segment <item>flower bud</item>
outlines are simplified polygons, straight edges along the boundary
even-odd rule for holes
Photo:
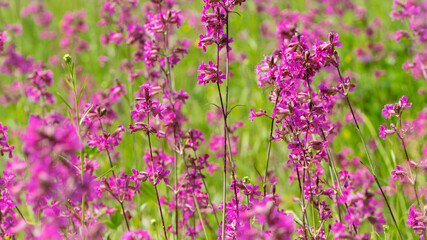
[[[330,32],[329,35],[329,40],[332,44],[334,36],[334,32]]]
[[[71,64],[72,60],[72,58],[69,54],[65,54],[63,57],[64,62],[68,65]]]
[[[245,176],[243,179],[243,183],[245,184],[249,184],[251,182],[248,176]]]
[[[156,226],[157,225],[157,221],[154,219],[151,220],[151,225]]]

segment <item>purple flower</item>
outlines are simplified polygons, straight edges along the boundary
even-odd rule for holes
[[[408,225],[413,228],[415,233],[417,233],[421,236],[423,234],[424,234],[426,228],[427,218],[417,209],[412,205],[409,210],[407,225]]]
[[[96,145],[99,152],[106,150],[113,151],[115,147],[119,145],[119,142],[123,141],[122,140],[121,135],[122,137],[122,132],[126,132],[126,131],[120,124],[117,129],[111,134],[103,133],[105,134],[100,135],[96,135],[88,134],[88,139],[87,144],[93,149]]]
[[[21,10],[21,17],[25,17],[29,15],[33,15],[34,21],[39,25],[45,28],[47,28],[50,24],[53,18],[53,14],[51,12],[47,11],[44,5],[39,3],[40,4],[31,4],[29,5],[25,8]]]
[[[46,88],[51,86],[53,83],[53,74],[51,70],[42,71],[41,68],[37,68],[32,74],[27,77],[31,80],[31,82],[32,86],[26,89],[26,92],[29,97],[35,102],[39,101],[41,97],[46,101],[51,104],[54,102],[54,98],[52,94],[51,93],[46,91]]]
[[[265,111],[261,109],[260,108],[260,112],[255,112],[254,109],[251,109],[250,111],[249,118],[252,123],[255,117],[258,117],[266,115],[266,111]]]
[[[121,239],[122,240],[150,240],[152,239],[148,231],[144,230],[136,230],[134,231],[129,231],[124,233]]]
[[[399,0],[394,0],[393,5],[393,10],[390,15],[393,21],[399,18],[402,22],[406,19],[405,18],[409,19],[414,16],[418,15],[421,11],[421,7],[416,4],[418,2],[410,0],[408,1],[402,2]]]
[[[399,180],[400,177],[400,180],[404,180],[405,178],[406,173],[402,167],[398,165],[396,166],[396,170],[392,170],[391,174],[393,175],[392,179],[395,180]]]
[[[398,102],[393,105],[389,104],[385,105],[383,111],[382,109],[382,113],[386,119],[392,116],[400,117],[404,110],[412,106],[412,103],[409,103],[407,97],[405,96],[403,96]]]
[[[390,117],[390,116],[395,114],[395,112],[393,106],[394,105],[388,104],[386,106],[385,104],[383,111],[382,109],[382,113],[386,119]]]
[[[331,31],[329,38],[330,44],[334,46],[339,48],[343,46],[342,42],[338,41],[339,40],[339,36],[338,33],[334,32],[332,33]]]
[[[0,32],[0,52],[3,52],[4,48],[4,42],[6,41],[7,37],[7,31],[2,31],[4,32]]]
[[[402,96],[401,100],[400,98],[398,104],[398,105],[402,110],[406,108],[408,108],[412,106],[412,103],[409,103],[407,97],[408,96]]]
[[[199,66],[198,71],[199,72],[198,77],[199,81],[198,82],[199,85],[203,84],[205,88],[207,83],[211,83],[209,82],[223,84],[222,79],[226,78],[225,73],[223,76],[222,71],[218,71],[218,66],[217,64],[213,64],[212,61],[209,61],[209,65],[206,65],[203,60],[202,62]]]
[[[9,153],[9,158],[11,158],[13,157],[12,153],[15,147],[13,145],[9,145],[8,140],[7,142],[8,134],[6,131],[8,130],[8,127],[6,125],[2,125],[1,121],[0,123],[0,155],[3,156],[5,152],[6,153]]]
[[[385,123],[384,126],[381,126],[381,124],[379,129],[380,131],[379,135],[381,139],[382,137],[384,141],[385,140],[387,136],[386,129],[387,131],[387,126]]]

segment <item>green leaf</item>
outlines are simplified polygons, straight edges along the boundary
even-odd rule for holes
[[[68,110],[68,114],[70,119],[73,124],[74,126],[75,124],[73,117],[72,117],[70,112]]]
[[[98,181],[99,180],[107,175],[115,169],[116,169],[116,166],[114,166],[108,170],[100,176],[98,177]]]
[[[58,92],[56,92],[57,96],[62,100],[71,111],[73,111],[73,109],[65,98]]]
[[[103,208],[96,216],[95,218],[97,219],[100,218],[104,213],[105,215],[105,213],[107,209],[108,208]]]
[[[122,217],[120,212],[118,209],[111,217],[111,221],[106,223],[107,226],[112,229],[116,229],[120,226],[122,221]]]
[[[80,221],[81,219],[81,218],[79,214],[73,209],[75,208],[72,208],[70,204],[66,201],[64,201],[67,206],[75,215],[76,218],[77,216]]]
[[[286,213],[294,215],[293,216],[293,218],[296,223],[302,226],[303,224],[302,222],[295,212],[291,210],[292,211],[286,211]]]
[[[77,101],[79,102],[81,98],[82,95],[87,83],[87,78],[86,78],[82,88],[79,94],[78,100]]]
[[[89,108],[87,108],[80,120],[79,125],[81,125],[86,116],[93,107],[93,104],[91,104]]]
[[[74,87],[67,78],[65,74],[64,73],[64,77],[63,75],[65,82],[66,80],[66,82],[70,87],[70,88],[74,90]]]

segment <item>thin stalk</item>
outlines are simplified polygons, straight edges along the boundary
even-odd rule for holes
[[[110,168],[112,169],[111,173],[112,172],[113,177],[117,190],[118,191],[119,191],[119,187],[117,183],[117,176],[114,171],[113,166],[114,168],[112,161],[110,153],[108,149],[106,148],[107,155],[109,160]],[[128,222],[126,213],[125,208],[123,203],[123,199],[122,199],[118,196],[117,195],[116,199],[119,203],[121,207],[124,219],[125,219],[126,226],[128,231],[130,231],[129,223]],[[105,132],[102,123],[101,119],[98,119],[100,124],[101,129],[104,135],[105,135]],[[113,193],[112,193],[113,195],[115,194]]]
[[[169,87],[169,100],[174,114],[176,117],[175,103],[173,99],[173,90],[171,72],[171,68],[169,60],[168,31],[167,24],[162,16],[161,20],[165,28],[163,35],[164,52],[166,60],[167,66],[167,71],[164,71]],[[175,200],[175,225],[176,239],[179,239],[179,223],[178,218],[179,220],[178,201],[178,192],[176,192],[178,188],[178,163],[175,159],[174,167],[175,171],[174,177],[175,183],[175,190],[174,194]],[[179,134],[177,134],[178,128],[177,122],[175,122],[174,127],[173,136],[174,134],[174,149],[173,149],[176,160],[177,158],[177,153],[176,151],[178,147],[179,139]],[[159,7],[159,13],[162,14],[162,7],[160,1],[158,5]]]
[[[214,216],[216,220],[218,226],[219,226],[219,222],[217,216],[216,211],[212,202],[209,192],[206,182],[203,177],[202,180],[202,181],[207,194],[209,200],[209,204],[210,204],[213,210]],[[194,154],[197,159],[198,157],[196,151],[193,149]],[[199,174],[203,175],[202,174],[202,173],[200,169],[198,169]]]
[[[225,66],[226,70],[226,90],[225,105],[222,98],[222,95],[218,80],[217,83],[218,93],[220,97],[222,111],[223,115],[224,125],[224,158],[223,181],[223,207],[222,230],[222,239],[225,239],[225,220],[226,188],[226,175],[227,145],[227,141],[229,148],[229,158],[230,164],[232,171],[232,177],[234,181],[236,180],[235,176],[234,165],[232,158],[231,149],[231,143],[229,137],[227,120],[228,116],[229,91],[229,16],[228,3],[223,7],[226,13],[225,21],[226,33],[226,62]],[[236,209],[237,219],[239,219],[239,206],[238,208],[239,201],[237,195],[237,188],[234,184],[234,192],[236,203]],[[219,75],[219,45],[217,45],[217,75]]]
[[[225,9],[226,13],[226,17],[225,21],[226,31],[226,91],[225,106],[225,110],[228,111],[229,97],[229,15],[228,6],[227,4]]]
[[[189,183],[193,186],[193,190],[192,193],[193,199],[195,203],[197,212],[199,216],[202,226],[204,234],[206,239],[208,239],[208,237],[204,222],[197,199],[195,195],[195,191],[194,187],[195,183],[193,180],[193,183]],[[185,152],[183,149],[182,155],[182,159],[184,163],[186,172],[187,172],[187,176],[189,174],[188,167],[188,166],[185,159]]]
[[[222,223],[222,238],[220,239],[224,240],[225,238],[225,221],[226,203],[226,191],[227,179],[226,174],[227,176],[226,163],[226,146],[227,146],[225,142],[227,140],[225,140],[227,132],[225,125],[224,128],[224,150],[223,173],[223,204]],[[224,126],[226,120],[224,118]]]
[[[217,82],[217,87],[221,105],[221,109],[224,119],[224,145],[223,166],[223,190],[222,188],[223,201],[222,224],[222,228],[221,239],[225,240],[225,226],[226,196],[226,184],[227,180],[226,176],[227,172],[226,165],[226,158],[227,160],[226,153],[227,148],[226,141],[227,132],[226,123],[226,116],[220,87],[219,82],[218,80]],[[219,60],[220,60],[219,53],[219,44],[217,44],[217,52],[216,56],[217,64],[217,76],[219,76],[219,65],[220,67]],[[218,36],[219,38],[219,33]]]
[[[19,208],[16,206],[15,208],[18,212],[21,217],[24,221],[26,224],[27,222]]]
[[[230,77],[229,70],[230,60],[229,53],[230,55],[229,42],[229,13],[228,6],[229,2],[227,2],[225,10],[226,12],[226,19],[225,23],[226,29],[226,79],[226,88],[225,107],[225,111],[224,111],[226,114],[225,119],[225,123],[228,130],[227,120],[228,116],[229,100],[229,81]],[[227,138],[229,153],[229,158],[230,164],[232,171],[232,177],[234,181],[236,181],[233,157],[231,151],[231,143],[229,135],[229,132],[227,132]],[[237,196],[237,188],[234,184],[234,193],[236,201],[236,207],[237,221],[239,221],[239,200]]]
[[[305,207],[304,193],[302,187],[301,180],[299,172],[298,165],[296,168],[298,180],[300,191],[301,198],[302,200],[301,206],[302,210],[302,215],[303,213],[302,219],[304,231],[305,238],[308,239],[306,223],[305,224],[306,213],[304,205]]]
[[[71,68],[70,63],[66,63],[67,67],[68,67],[70,80],[72,84],[72,89],[74,94],[75,100],[75,113],[76,117],[77,133],[79,137],[80,140],[82,140],[80,124],[79,105],[79,98],[77,92],[77,86],[75,78],[74,66],[74,62]],[[81,214],[82,214],[81,221],[82,226],[86,225],[85,224],[85,194],[82,195],[82,199]],[[84,148],[80,151],[81,165],[81,179],[83,185],[84,179]]]
[[[269,141],[268,146],[266,163],[264,175],[263,181],[263,185],[264,197],[266,196],[267,188],[267,177],[269,164],[271,149],[272,142],[272,138],[274,126],[274,116],[272,116],[270,128]],[[276,97],[275,104],[273,112],[275,111],[279,97],[278,91],[276,94],[277,95]]]
[[[403,238],[395,218],[393,212],[391,208],[388,200],[385,194],[384,193],[380,183],[379,182],[373,166],[369,152],[360,128],[353,109],[350,101],[348,95],[346,95],[345,98],[347,104],[351,112],[353,119],[354,122],[358,132],[359,136],[360,137],[369,162],[370,168],[368,168],[365,164],[361,163],[367,167],[371,174],[374,178],[377,185],[380,190],[384,200],[385,200],[387,206],[390,213],[395,226],[399,234],[399,239],[403,240]],[[342,75],[338,66],[335,68],[337,69],[341,82],[344,83]]]
[[[399,137],[401,141],[406,157],[407,163],[409,168],[408,170],[410,173],[412,179],[413,177],[413,187],[417,202],[419,209],[421,206],[419,199],[419,195],[416,186],[416,175],[414,176],[412,176],[412,171],[411,169],[409,157],[407,151],[406,145],[404,139]]]
[[[166,229],[163,216],[162,209],[160,201],[156,182],[156,178],[154,173],[155,167],[154,169],[154,164],[151,141],[150,132],[147,132],[149,147],[150,153],[150,157],[153,167],[152,172],[153,170],[153,184],[155,189],[157,200],[158,205],[160,213],[163,229],[164,235],[166,240],[168,239],[167,236]],[[149,127],[149,115],[147,118],[147,124]]]
[[[297,174],[298,181],[300,192],[301,205],[302,215],[302,219],[304,231],[305,239],[308,239],[306,223],[305,224],[305,220],[307,220],[307,224],[309,225],[307,216],[306,215],[305,200],[304,193],[301,181],[301,178],[299,171],[299,164],[297,164],[293,163],[296,165],[295,167]],[[288,128],[293,132],[293,129],[289,123],[285,120],[285,122]],[[303,174],[305,174],[305,170],[303,168]],[[304,175],[303,177],[302,179],[304,179]]]
[[[202,181],[208,197],[209,201],[210,204],[213,210],[214,216],[216,220],[218,226],[219,226],[219,222],[217,216],[216,211],[213,205],[208,189],[205,181],[203,177],[202,180]],[[201,174],[201,170],[199,168],[199,174]]]

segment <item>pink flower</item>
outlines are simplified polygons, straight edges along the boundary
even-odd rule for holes
[[[260,112],[254,112],[254,111],[252,108],[250,111],[249,118],[252,123],[255,117],[258,117],[266,115],[266,111],[265,111],[261,109],[260,108]]]
[[[400,177],[400,180],[404,180],[405,178],[406,173],[402,167],[398,165],[396,166],[396,170],[394,170],[390,173],[393,175],[392,179],[394,180],[398,180]]]
[[[3,52],[4,48],[4,42],[6,41],[7,37],[7,31],[2,31],[4,32],[0,32],[0,52]]]
[[[212,61],[209,61],[209,65],[206,65],[203,60],[202,62],[199,66],[198,71],[199,72],[198,77],[199,81],[198,82],[199,85],[203,84],[205,88],[207,83],[211,83],[209,82],[223,84],[222,79],[224,79],[227,77],[221,72],[223,71],[218,71],[218,66],[217,64],[213,64]]]
[[[393,105],[389,104],[387,104],[386,106],[385,104],[383,111],[382,109],[382,113],[386,119],[390,117],[390,116],[395,114],[395,112],[393,108]]]
[[[409,210],[407,225],[411,226],[414,230],[414,232],[419,234],[420,236],[423,234],[424,234],[426,228],[427,218],[417,209],[412,205]]]

